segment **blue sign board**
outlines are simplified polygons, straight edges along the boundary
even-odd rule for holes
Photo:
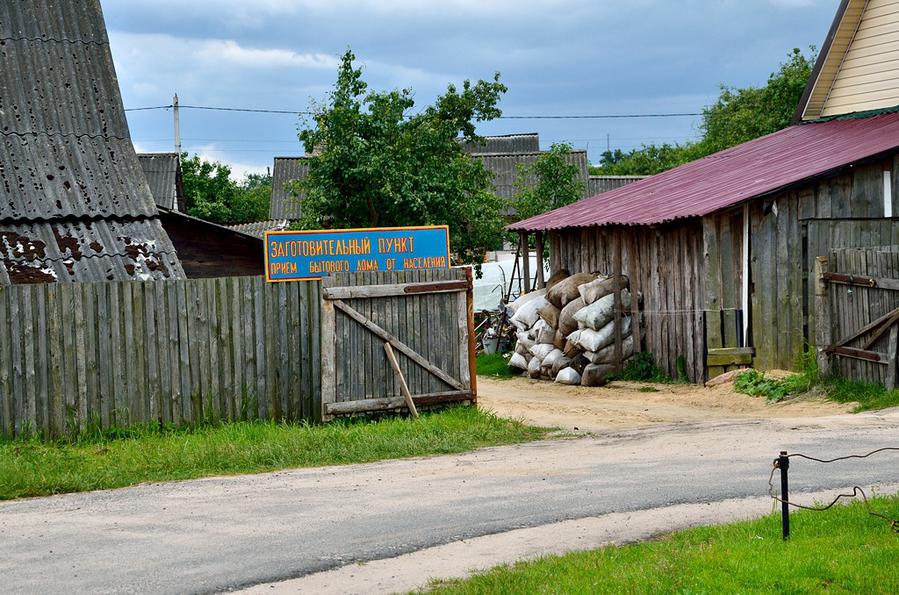
[[[447,226],[303,231],[278,231],[265,233],[265,261],[267,281],[274,282],[315,279],[342,272],[409,270],[439,268],[448,268],[450,264],[449,251],[449,234]]]

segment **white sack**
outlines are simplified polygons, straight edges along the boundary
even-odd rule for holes
[[[517,309],[515,314],[512,318],[512,322],[521,330],[533,327],[539,318],[538,311],[549,303],[542,295],[532,299]]]
[[[588,283],[583,284],[578,287],[579,293],[586,306],[591,304],[611,293],[618,287],[624,289],[628,288],[629,283],[627,277],[622,276],[616,277],[602,277]]]
[[[527,368],[527,372],[530,378],[540,378],[541,361],[535,356],[528,364]]]
[[[552,352],[556,348],[551,344],[537,344],[530,349],[531,352],[534,357],[542,362],[542,360]]]
[[[569,302],[564,307],[560,312],[558,319],[559,321],[558,328],[563,334],[567,335],[576,330],[578,324],[574,317],[577,312],[586,305],[580,297]]]
[[[595,330],[600,330],[614,318],[614,294],[610,294],[583,308],[574,315],[575,320],[587,328]],[[626,290],[621,291],[621,306],[625,309],[630,308],[631,304],[630,293]],[[595,351],[590,348],[589,351]]]
[[[528,362],[523,355],[515,352],[509,361],[508,366],[522,370],[528,370]]]
[[[555,378],[555,382],[568,385],[577,385],[581,383],[581,375],[577,371],[569,367],[560,371]]]
[[[589,329],[584,329],[579,338],[578,344],[585,352],[598,352],[614,342],[615,332],[615,321],[613,320],[605,325],[601,330],[597,331]],[[631,326],[631,321],[630,317],[625,317],[621,319],[621,332],[622,336],[626,336],[630,334]]]
[[[599,351],[588,356],[593,364],[614,363],[615,350],[614,339],[614,333],[612,343],[603,348]],[[621,352],[622,362],[633,355],[634,347],[633,336],[629,334],[622,340]]]
[[[560,371],[570,366],[572,359],[564,355],[556,360],[552,367],[551,372],[551,377],[556,378]]]
[[[507,306],[515,313],[523,306],[529,302],[538,298],[545,298],[546,290],[542,289],[540,290],[536,290],[523,295]]]

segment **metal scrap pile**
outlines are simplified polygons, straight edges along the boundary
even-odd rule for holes
[[[543,378],[570,385],[600,386],[606,383],[608,375],[616,369],[616,351],[620,352],[620,359],[622,363],[634,354],[634,345],[631,329],[631,316],[621,314],[616,329],[615,294],[619,292],[621,312],[630,312],[631,297],[626,276],[608,277],[590,273],[581,273],[567,276],[567,272],[551,278],[545,289],[525,294],[509,306],[514,313],[511,320],[517,329],[517,343],[509,365],[526,371],[531,378]],[[616,350],[616,332],[620,329],[621,344]]]

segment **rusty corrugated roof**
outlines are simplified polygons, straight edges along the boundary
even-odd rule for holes
[[[620,188],[508,226],[511,231],[530,231],[615,224],[632,225],[657,224],[683,218],[703,216],[752,198],[771,193],[809,178],[826,174],[867,158],[899,148],[899,114],[891,113],[860,119],[812,123],[797,125],[709,156]]]
[[[157,219],[142,219],[129,221],[100,220],[88,221],[61,221],[49,223],[0,223],[0,284],[79,281],[87,279],[95,281],[128,279],[143,280],[183,278],[183,273],[171,242]]]
[[[649,176],[598,176],[590,175],[587,181],[587,196],[590,197],[619,188],[628,184],[644,179]]]

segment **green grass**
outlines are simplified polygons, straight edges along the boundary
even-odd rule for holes
[[[655,541],[620,547],[612,547],[503,566],[468,579],[438,583],[432,587],[435,592],[448,594],[563,593],[567,594],[622,593],[899,593],[899,574],[896,563],[899,553],[899,537],[884,521],[869,516],[859,503],[822,512],[800,512],[791,516],[791,539],[785,543],[780,536],[780,516],[773,515],[754,521],[678,532]],[[871,500],[875,510],[893,518],[899,517],[899,497]]]
[[[0,500],[15,498],[121,487],[149,481],[180,480],[207,476],[262,472],[290,468],[370,462],[385,459],[461,452],[488,446],[526,442],[545,437],[550,430],[527,426],[521,422],[501,418],[475,408],[456,407],[438,412],[424,414],[418,419],[392,417],[379,420],[345,420],[319,426],[266,422],[244,422],[188,429],[152,427],[112,431],[83,436],[74,442],[43,443],[37,440],[0,442]]]
[[[888,391],[883,385],[870,384],[839,378],[831,378],[822,383],[821,387],[828,398],[836,402],[845,403],[858,402],[857,407],[852,411],[857,412],[882,409],[899,406],[899,390]]]
[[[491,354],[485,353],[480,353],[476,359],[476,373],[480,376],[505,379],[520,376],[521,372],[514,369],[508,366],[508,358],[502,354],[496,353]]]
[[[752,396],[763,397],[770,402],[774,403],[782,401],[788,396],[807,392],[813,384],[813,380],[802,374],[794,374],[778,379],[768,377],[762,372],[750,368],[736,377],[734,381],[734,386],[737,391]]]
[[[642,352],[637,352],[626,363],[623,370],[617,373],[611,374],[608,379],[612,381],[646,382],[663,384],[667,384],[684,382],[686,377],[685,373],[677,380],[673,379],[669,376],[657,366],[654,356],[650,353]],[[683,365],[682,358],[678,358],[677,364],[679,372]]]

